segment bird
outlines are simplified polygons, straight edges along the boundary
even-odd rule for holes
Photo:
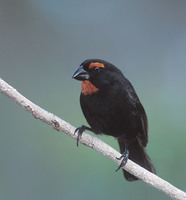
[[[96,134],[103,134],[115,137],[118,141],[121,154],[121,157],[117,158],[117,159],[122,161],[116,171],[117,171],[126,164],[128,159],[129,159],[155,174],[157,174],[151,160],[147,153],[145,148],[148,142],[148,121],[146,113],[131,83],[123,74],[120,69],[109,62],[99,59],[88,59],[81,63],[77,70],[73,74],[72,78],[81,81],[81,86],[80,103],[82,111],[90,127],[82,125],[75,130],[78,134],[77,141],[77,145],[82,134],[86,129]],[[139,179],[122,168],[124,176],[127,181],[135,181]]]

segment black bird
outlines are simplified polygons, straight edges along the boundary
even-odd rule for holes
[[[80,102],[83,113],[90,127],[90,128],[83,125],[76,129],[79,136],[87,129],[97,134],[106,134],[117,138],[122,156],[120,157],[121,163],[118,169],[126,164],[128,158],[155,174],[155,169],[150,159],[145,150],[148,140],[148,120],[144,109],[132,85],[125,77],[119,69],[112,64],[106,61],[98,59],[88,59],[83,62],[73,75],[73,78],[82,82],[82,88],[80,98]],[[123,169],[125,179],[132,182],[139,179]]]

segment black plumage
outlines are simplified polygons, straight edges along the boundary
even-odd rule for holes
[[[120,70],[110,63],[99,59],[90,59],[83,62],[73,76],[73,78],[82,81],[82,91],[80,97],[80,102],[83,113],[87,121],[91,128],[84,127],[78,128],[80,134],[86,129],[92,130],[95,134],[104,134],[116,137],[120,146],[120,150],[123,155],[122,159],[121,166],[125,164],[128,158],[150,171],[150,172],[155,173],[155,169],[150,159],[145,150],[148,140],[148,120],[144,109],[132,85],[125,77]],[[137,178],[124,170],[124,176],[129,181],[137,180]]]

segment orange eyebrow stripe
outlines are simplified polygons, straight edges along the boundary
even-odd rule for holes
[[[105,67],[103,63],[96,62],[92,62],[91,64],[90,62],[89,69],[92,69],[94,67],[106,68]]]

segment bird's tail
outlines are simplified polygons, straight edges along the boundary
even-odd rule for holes
[[[144,147],[139,143],[137,139],[136,140],[129,145],[128,144],[129,155],[129,159],[138,164],[149,171],[155,174],[156,174],[156,172],[151,160],[147,154]],[[124,170],[123,171],[124,177],[125,177],[127,181],[134,181],[139,179],[128,172]],[[121,140],[118,140],[120,148],[120,152],[123,153],[125,149],[125,141]]]

